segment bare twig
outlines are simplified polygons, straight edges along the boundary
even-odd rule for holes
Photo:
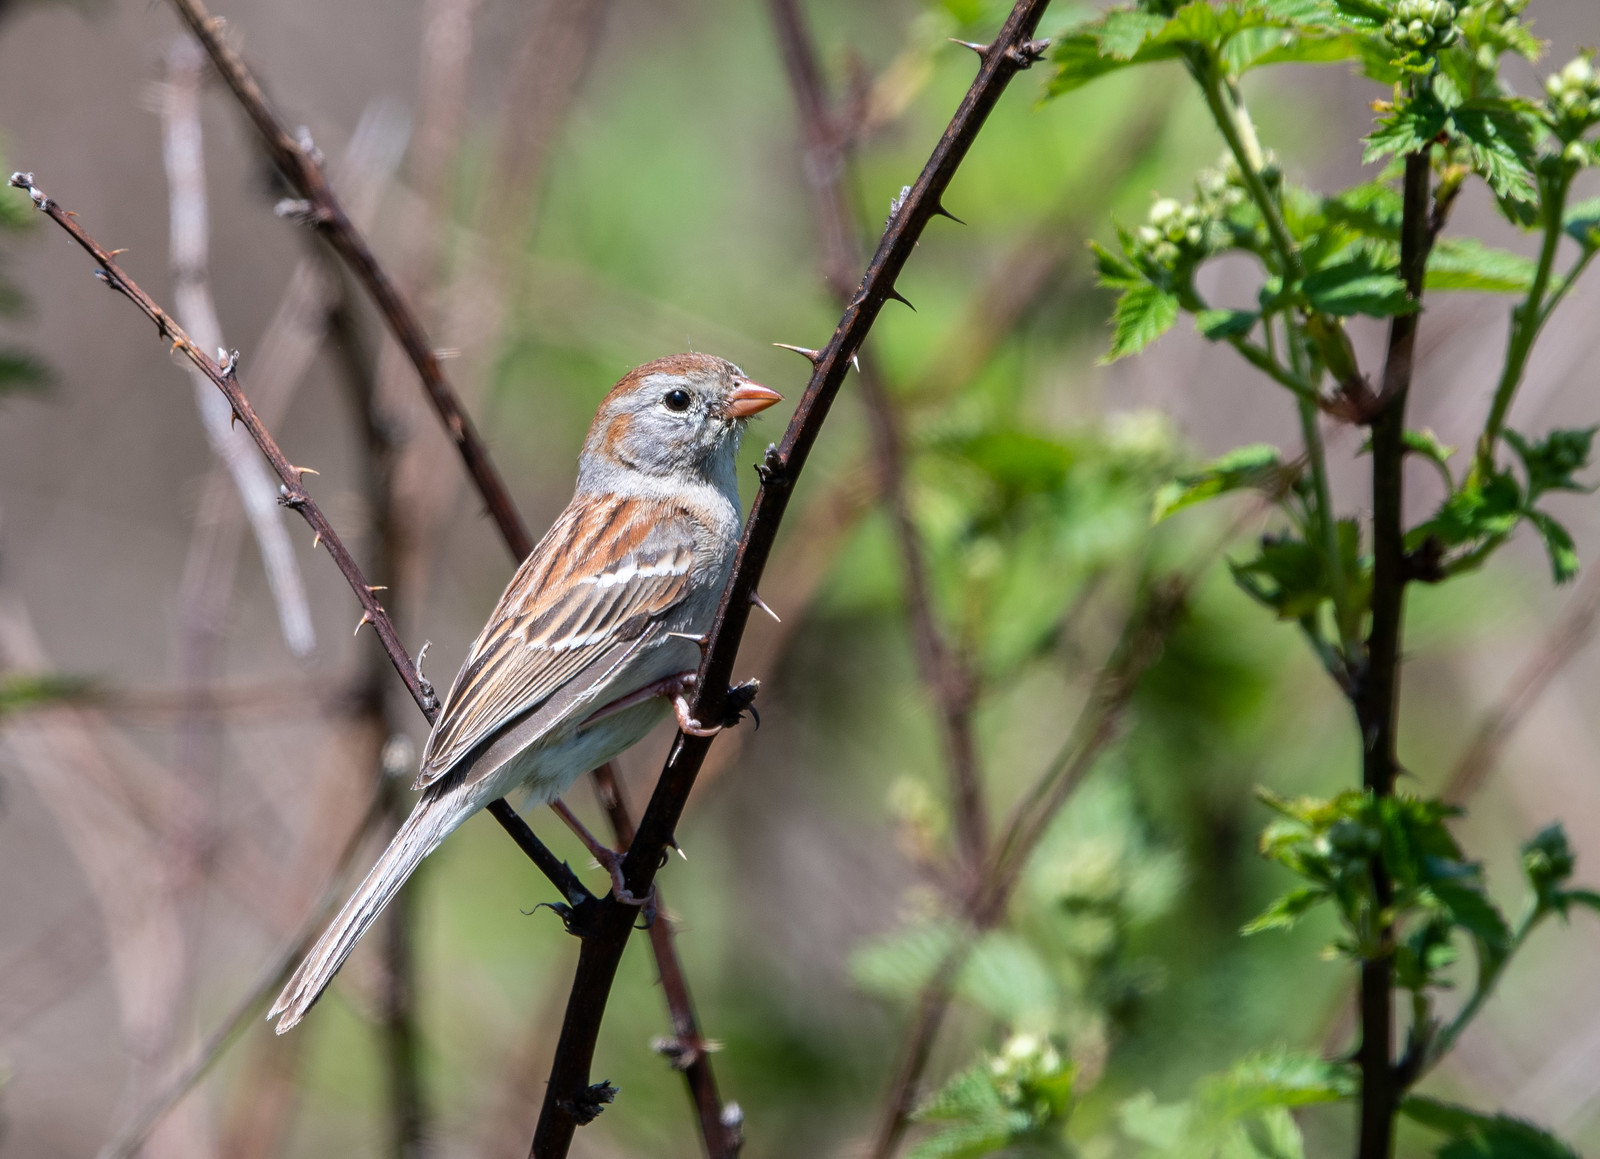
[[[471,421],[460,404],[419,321],[346,212],[323,172],[320,155],[308,139],[294,137],[268,104],[258,83],[240,56],[221,39],[220,24],[199,0],[173,0],[174,7],[203,47],[258,132],[275,165],[305,203],[294,211],[317,228],[362,284],[415,367],[435,409],[458,450],[513,556],[519,563],[531,550],[534,543]]]
[[[193,40],[183,36],[169,49],[166,81],[162,90],[163,150],[169,188],[170,218],[170,262],[177,313],[202,346],[213,350],[225,345],[208,282],[208,214],[199,112],[199,94],[203,56]],[[282,633],[292,653],[300,657],[310,653],[315,641],[306,594],[276,499],[276,488],[245,438],[232,427],[225,400],[216,394],[199,371],[191,370],[196,400],[211,448],[231,474],[261,553],[267,584],[277,609]]]
[[[693,712],[698,720],[722,720],[727,716],[730,673],[757,586],[797,479],[849,367],[886,301],[898,295],[894,283],[931,218],[942,211],[941,197],[987,117],[1014,75],[1042,55],[1044,46],[1031,39],[1049,0],[1019,0],[993,43],[982,55],[979,73],[921,173],[890,220],[862,282],[825,349],[816,354],[813,373],[781,443],[768,449],[760,468],[762,479],[728,584],[723,593],[701,668]],[[576,1126],[592,1119],[612,1093],[608,1085],[590,1086],[590,1070],[596,1041],[616,969],[637,911],[609,897],[601,906],[593,933],[585,938],[531,1152],[535,1159],[557,1159],[567,1154]],[[647,895],[711,740],[679,734],[624,862],[625,885],[636,896]]]
[[[861,365],[860,388],[868,416],[881,496],[888,509],[903,568],[909,624],[920,675],[935,701],[951,784],[952,813],[968,887],[974,884],[987,856],[988,820],[971,721],[978,693],[976,676],[957,648],[947,640],[935,610],[922,539],[912,517],[906,493],[904,441],[896,405],[870,362]],[[831,112],[813,42],[797,0],[770,0],[772,17],[801,122],[806,148],[804,169],[812,190],[823,248],[825,280],[843,305],[848,302],[861,245],[847,191],[852,133]]]
[[[404,647],[393,624],[361,570],[303,484],[304,469],[289,462],[253,410],[237,383],[237,357],[228,355],[225,363],[218,363],[201,351],[174,320],[116,265],[113,257],[77,224],[75,217],[34,186],[32,174],[13,173],[10,184],[28,191],[36,206],[65,230],[100,266],[97,277],[128,298],[157,325],[158,334],[197,367],[228,399],[235,417],[243,424],[283,482],[279,502],[299,512],[315,532],[315,542],[326,547],[364,609],[356,629],[372,624],[390,661],[430,724],[438,713],[438,700]],[[510,806],[499,800],[488,808],[575,909],[586,913],[595,899],[565,864],[548,852]]]

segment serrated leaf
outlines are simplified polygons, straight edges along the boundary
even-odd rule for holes
[[[1157,33],[1168,25],[1169,19],[1159,14],[1121,9],[1114,9],[1106,14],[1099,23],[1096,38],[1103,54],[1124,62],[1131,62],[1138,50]]]
[[[1508,473],[1499,472],[1484,480],[1471,482],[1445,499],[1432,518],[1408,534],[1408,543],[1414,546],[1430,535],[1437,537],[1446,548],[1472,543],[1484,539],[1509,535],[1523,514],[1522,490]]]
[[[1330,1062],[1308,1052],[1279,1050],[1251,1056],[1236,1064],[1224,1074],[1207,1080],[1201,1086],[1200,1098],[1212,1113],[1232,1118],[1239,1118],[1275,1108],[1293,1108],[1354,1097],[1359,1091],[1359,1080],[1347,1064]]]
[[[1113,339],[1111,347],[1103,362],[1110,362],[1138,352],[1157,339],[1175,324],[1180,308],[1177,296],[1149,282],[1127,289],[1118,299],[1113,316]]]
[[[1586,468],[1589,464],[1594,438],[1600,427],[1578,429],[1555,429],[1537,442],[1532,444],[1518,432],[1509,429],[1503,432],[1505,439],[1521,460],[1528,477],[1528,500],[1530,504],[1546,491],[1592,492],[1595,488],[1578,483],[1573,477],[1575,473]]]
[[[1362,314],[1377,317],[1386,317],[1413,312],[1418,306],[1407,294],[1405,285],[1391,266],[1380,262],[1376,256],[1366,249],[1358,249],[1328,263],[1307,275],[1302,284],[1302,291],[1315,309],[1323,313],[1339,316]]]
[[[1525,293],[1532,285],[1535,273],[1535,263],[1517,254],[1487,246],[1473,237],[1448,237],[1439,239],[1429,255],[1426,276],[1426,289],[1438,291],[1474,291],[1512,293]]]
[[[1421,151],[1443,132],[1450,119],[1450,113],[1430,95],[1424,94],[1413,99],[1401,101],[1389,115],[1379,119],[1377,128],[1365,138],[1366,145],[1361,163],[1368,164],[1389,156],[1403,156]]]
[[[1454,137],[1466,143],[1474,171],[1484,178],[1497,196],[1515,201],[1536,203],[1537,193],[1532,171],[1538,153],[1528,107],[1524,103],[1502,98],[1476,98],[1450,113],[1450,124]]]

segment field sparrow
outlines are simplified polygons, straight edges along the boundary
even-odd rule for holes
[[[416,784],[423,796],[371,871],[302,963],[271,1010],[280,1034],[293,1027],[316,1001],[355,945],[425,856],[472,813],[515,789],[526,788],[536,805],[557,800],[580,773],[602,764],[642,738],[674,705],[682,728],[703,731],[688,717],[685,698],[700,660],[697,641],[710,627],[741,530],[735,457],[746,420],[781,399],[723,359],[692,353],[658,359],[627,374],[602,401],[583,447],[574,497],[513,577],[457,675],[425,747]]]

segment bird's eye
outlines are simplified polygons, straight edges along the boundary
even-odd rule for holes
[[[691,397],[688,391],[681,389],[674,389],[667,392],[663,397],[663,402],[667,408],[673,411],[681,412],[687,409],[691,402]]]

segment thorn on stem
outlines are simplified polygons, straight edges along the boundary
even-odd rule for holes
[[[804,357],[814,365],[820,362],[823,356],[822,351],[804,347],[782,343],[772,343],[774,347],[792,351]]]
[[[916,308],[902,295],[895,288],[891,287],[886,290],[884,295],[886,300],[894,300],[903,304],[914,312],[916,312]]]
[[[989,53],[993,45],[985,45],[956,38],[948,38],[950,42],[969,49],[976,53],[982,60],[986,60]]]
[[[320,477],[320,473],[314,469],[307,467],[302,467],[290,464],[290,469],[301,475],[309,474]]]
[[[782,623],[781,617],[764,601],[757,591],[752,590],[749,597],[750,604],[755,607],[766,613],[776,623]]]
[[[955,215],[951,213],[941,204],[936,203],[932,211],[933,215],[944,217],[961,225],[968,224]]]
[[[375,622],[371,612],[364,610],[361,619],[359,620],[355,630],[352,636],[358,635],[361,627]]]

